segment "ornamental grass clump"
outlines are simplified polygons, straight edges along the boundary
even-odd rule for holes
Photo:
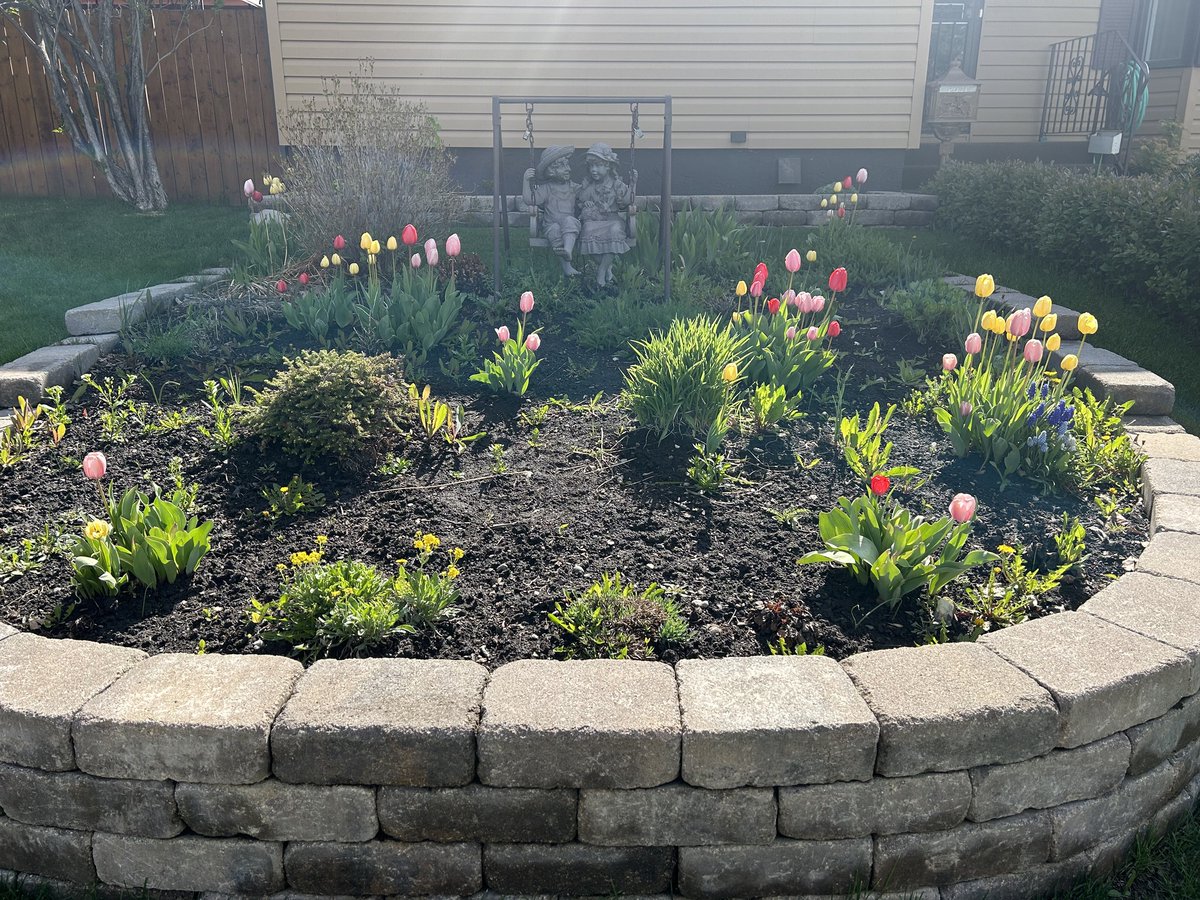
[[[688,633],[686,623],[673,599],[657,583],[652,583],[639,593],[633,585],[624,582],[620,573],[605,574],[581,593],[565,592],[566,604],[556,602],[555,611],[549,614],[550,621],[565,632],[565,644],[554,649],[556,654],[568,659],[580,658],[645,659],[654,658],[657,650],[666,645],[684,640]]]

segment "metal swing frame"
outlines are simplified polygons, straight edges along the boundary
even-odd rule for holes
[[[503,169],[502,106],[507,105],[522,105],[529,118],[535,105],[629,105],[634,116],[632,129],[636,131],[638,110],[641,104],[663,106],[663,159],[659,238],[660,251],[663,259],[663,276],[665,300],[671,300],[671,219],[672,98],[668,95],[657,97],[573,97],[551,96],[529,97],[492,96],[493,150],[493,287],[496,295],[500,295],[502,274],[501,232],[505,253],[511,248],[507,206],[508,196],[503,187]],[[528,129],[530,148],[533,153],[532,131]],[[636,187],[633,189],[636,204]]]

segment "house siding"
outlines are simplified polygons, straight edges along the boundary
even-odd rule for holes
[[[673,144],[680,149],[902,149],[918,145],[933,0],[764,0],[750,5],[728,0],[562,0],[554,5],[535,0],[409,0],[352,0],[277,0],[267,6],[277,99],[281,112],[322,94],[322,77],[355,73],[360,59],[373,58],[375,76],[425,104],[438,117],[447,146],[466,148],[491,147],[491,95],[673,95]],[[543,107],[536,112],[538,145],[606,139],[618,145],[628,142],[629,111],[622,107]],[[642,121],[649,147],[659,144],[661,121],[657,110],[646,108]],[[731,145],[733,131],[747,132],[746,144]],[[509,107],[508,123],[524,117]]]

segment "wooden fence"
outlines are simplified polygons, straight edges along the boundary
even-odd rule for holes
[[[217,11],[156,10],[146,44],[149,63],[181,41],[177,49],[165,57],[148,77],[147,102],[156,156],[169,200],[243,203],[241,184],[249,177],[257,179],[278,159],[279,147],[265,15],[261,9],[228,8]],[[81,198],[112,196],[104,178],[88,158],[75,152],[68,137],[58,131],[60,123],[41,64],[17,30],[0,19],[0,194]]]

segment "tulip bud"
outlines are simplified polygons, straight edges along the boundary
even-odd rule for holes
[[[422,264],[421,258],[418,253],[414,253],[410,259],[410,264],[411,268],[416,269],[420,268]]]
[[[263,194],[258,190],[254,190],[251,195],[251,199],[256,203],[261,203],[263,199]]]
[[[785,258],[785,267],[789,273],[795,273],[799,271],[801,267],[801,258],[798,250],[792,248],[787,254]]]
[[[754,280],[749,288],[749,292],[752,298],[757,299],[761,297],[763,292],[763,282]]]
[[[850,197],[852,203],[857,204],[859,199],[858,193],[856,192],[851,194],[851,199]]]
[[[878,496],[882,496],[886,494],[890,488],[890,480],[887,476],[881,475],[874,475],[870,481],[870,488],[871,492]]]
[[[1008,326],[1009,333],[1016,337],[1024,337],[1030,330],[1032,326],[1032,311],[1028,308],[1024,308],[1012,314],[1009,319]]]
[[[1078,364],[1078,357],[1074,354],[1069,354],[1062,359],[1061,365],[1062,371],[1069,372],[1075,370]]]
[[[510,338],[510,332],[508,326],[504,325],[495,329],[495,332],[499,340],[502,344],[507,342]]]
[[[824,198],[821,201],[820,206],[822,209],[826,209],[828,205],[828,200]]]
[[[390,251],[396,251],[398,248],[398,244],[397,240],[395,236],[389,236],[386,243],[386,248]]]
[[[781,307],[781,301],[777,298],[772,298],[768,300],[767,305],[768,312],[772,315],[774,315],[778,313]]]
[[[333,246],[335,250],[339,252],[345,248],[346,242],[343,236],[339,234],[333,239]]]
[[[867,182],[868,178],[868,172],[866,168],[860,168],[856,176],[857,183],[861,186]]]
[[[818,295],[811,299],[811,311],[814,313],[818,313],[822,312],[826,303],[825,297]]]
[[[1078,322],[1078,329],[1080,333],[1085,336],[1095,334],[1098,329],[1098,320],[1092,313],[1085,312],[1080,314]]]
[[[853,183],[851,177],[847,176],[842,180],[842,187],[847,190],[851,189]]]
[[[839,219],[844,219],[846,214],[845,210],[844,206],[840,206],[837,212]]]
[[[738,379],[738,370],[736,364],[731,362],[724,367],[721,374],[722,380],[728,383],[732,383]]]
[[[541,342],[540,336],[536,332],[530,335],[529,335],[525,342],[525,346],[530,352],[535,352],[539,349]]]
[[[519,303],[520,311],[525,314],[531,312],[535,305],[534,295],[529,291],[525,291],[521,296]]]
[[[952,500],[949,506],[949,514],[956,523],[962,524],[970,521],[976,512],[977,504],[976,498],[966,493],[958,493]]]
[[[982,314],[981,324],[984,329],[991,332],[993,329],[997,316],[994,310],[989,309]]]
[[[328,268],[330,265],[330,260],[328,256],[323,256],[320,262],[320,268]]]
[[[789,340],[794,340],[797,334],[797,330],[795,326],[790,326],[785,333],[785,337]]]
[[[372,239],[368,252],[372,255],[378,255],[381,251],[381,246],[379,241]]]
[[[1042,344],[1039,340],[1031,339],[1026,343],[1023,354],[1025,361],[1035,364],[1041,361],[1044,349]]]
[[[248,198],[250,198],[254,192],[255,186],[252,179],[247,179],[243,185],[244,195]]]
[[[1042,318],[1050,314],[1052,309],[1052,301],[1050,297],[1044,295],[1035,302],[1033,309],[1033,314],[1039,318]]]
[[[765,263],[759,262],[756,266],[753,275],[752,281],[758,281],[764,284],[769,275],[768,268]]]
[[[842,329],[839,321],[835,319],[830,322],[828,326],[828,333],[831,338],[835,338],[839,336]]]
[[[742,297],[746,295],[748,291],[748,286],[744,280],[740,280],[737,285],[735,291],[737,297]]]
[[[306,272],[300,273],[299,280],[300,286],[306,286],[309,284],[310,278],[309,274]]]
[[[349,267],[349,275],[355,276],[359,274],[360,268],[357,262],[352,262]]]
[[[1057,326],[1058,315],[1054,313],[1050,313],[1041,319],[1040,328],[1043,332],[1051,332],[1055,330]]]
[[[830,290],[836,293],[846,289],[848,278],[846,269],[842,266],[834,269],[829,278],[829,286]]]
[[[335,266],[340,267],[342,260],[339,254],[335,253],[332,257],[332,264]]]
[[[967,401],[963,401],[960,405],[960,414],[965,418],[970,416],[973,410],[973,407],[971,403]]]
[[[418,240],[418,235],[415,226],[410,223],[406,225],[402,231],[401,240],[407,246],[412,246],[416,244]]]
[[[820,336],[819,329],[815,326],[811,326],[807,329],[806,338],[809,342],[814,342],[818,340]]]
[[[280,279],[276,285],[277,292],[282,294],[287,292],[287,285],[286,280]]]
[[[782,295],[781,300],[785,306],[794,307],[797,305],[797,295],[795,291],[790,289]]]
[[[1057,332],[1048,337],[1045,343],[1045,347],[1048,351],[1053,352],[1057,351],[1061,345],[1061,337]]]
[[[427,261],[430,266],[437,266],[439,261],[439,254],[436,248],[435,248],[427,253]]]
[[[461,239],[456,232],[448,237],[445,244],[445,251],[449,257],[457,257],[461,252]]]
[[[107,466],[106,456],[100,452],[93,451],[88,453],[84,458],[82,464],[82,468],[86,478],[90,480],[97,481],[105,477]]]
[[[841,189],[841,182],[833,182],[832,188],[833,196],[831,196],[831,202],[836,202],[836,196]]]
[[[957,368],[958,362],[957,355],[950,353],[946,353],[942,359],[942,367],[944,371],[952,371]]]
[[[815,263],[817,259],[817,254],[815,250],[809,250],[806,254],[806,260],[810,263]]]
[[[982,274],[977,277],[975,289],[975,294],[983,300],[991,296],[995,289],[995,283],[993,277],[989,274]]]
[[[973,332],[966,339],[964,347],[965,351],[969,354],[974,354],[980,352],[982,345],[982,339],[980,334]]]
[[[424,249],[427,256],[432,252],[436,252],[437,248],[437,244],[435,239],[431,238],[424,243]]]
[[[369,232],[364,232],[360,238],[360,249],[364,251],[369,251],[372,243],[372,238]]]

